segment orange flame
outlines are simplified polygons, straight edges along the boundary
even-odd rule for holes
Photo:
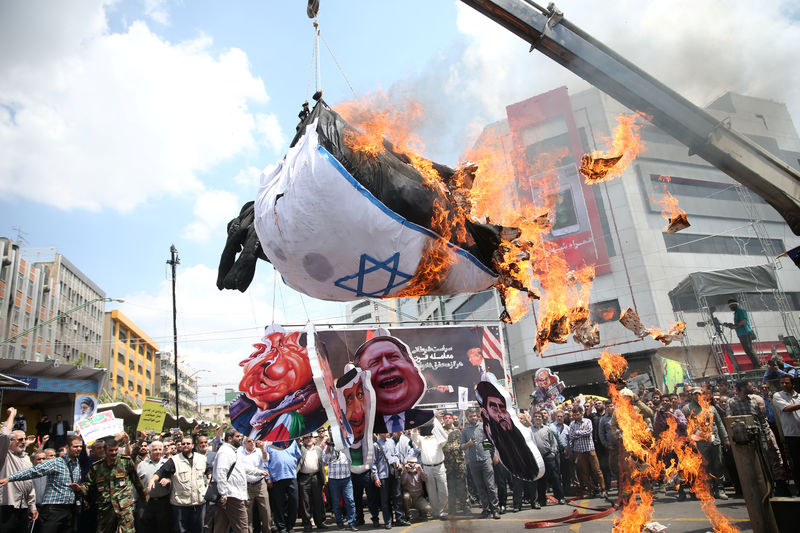
[[[587,185],[611,180],[620,177],[629,164],[641,153],[645,151],[645,146],[641,141],[640,130],[644,125],[636,121],[641,118],[648,118],[643,114],[634,114],[632,115],[621,115],[617,117],[618,124],[614,130],[610,149],[603,151],[595,151],[582,157],[582,164],[579,171],[586,179]]]
[[[651,202],[662,207],[662,216],[667,220],[668,224],[664,230],[668,233],[673,233],[690,226],[685,211],[679,207],[678,200],[667,190],[667,185],[670,181],[670,177],[661,175],[658,179],[663,183],[664,196],[661,200],[649,198]]]
[[[652,492],[649,488],[654,481],[681,477],[691,485],[693,491],[702,500],[702,507],[717,533],[734,533],[738,531],[716,508],[708,485],[701,455],[691,443],[701,440],[710,440],[713,429],[712,408],[706,398],[700,398],[701,413],[689,418],[688,431],[690,439],[680,436],[677,431],[677,422],[671,417],[667,419],[667,429],[655,439],[642,415],[632,401],[633,397],[623,395],[617,386],[627,369],[627,361],[619,354],[605,352],[598,361],[609,383],[609,396],[615,405],[614,416],[622,434],[621,439],[624,448],[628,453],[626,459],[627,472],[620,472],[620,497],[623,508],[614,523],[614,532],[640,533],[653,514]],[[669,453],[674,453],[679,460],[665,464],[663,458]]]

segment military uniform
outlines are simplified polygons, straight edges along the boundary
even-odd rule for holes
[[[81,491],[86,494],[93,488],[96,492],[97,520],[97,533],[115,532],[124,533],[135,533],[134,522],[134,512],[135,506],[133,492],[134,488],[142,501],[146,501],[146,495],[140,479],[137,474],[135,463],[129,456],[118,456],[110,467],[104,460],[95,461],[89,471],[85,482],[80,484]]]
[[[444,429],[448,436],[448,439],[443,448],[445,458],[444,462],[446,470],[448,491],[449,507],[451,512],[468,509],[466,494],[466,467],[463,452],[461,448],[461,433],[457,426],[454,426],[450,429]]]

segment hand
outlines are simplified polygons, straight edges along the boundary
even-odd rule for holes
[[[80,436],[80,428],[76,425],[74,429],[74,433],[78,436]],[[48,437],[49,439],[49,436]]]
[[[35,443],[37,437],[34,435],[29,435],[27,438],[26,442],[26,446],[29,446]]]
[[[474,445],[475,443],[475,442],[471,437],[465,444],[466,447],[468,448]]]
[[[35,510],[35,509],[31,511],[30,516],[32,521],[36,521],[37,520],[39,515],[38,510]]]
[[[9,416],[10,419],[14,419],[15,418],[17,413],[17,409],[13,407],[9,407],[7,410],[7,412]]]
[[[269,472],[267,471],[261,471],[260,474],[262,477],[267,478],[269,477]]]
[[[256,441],[256,445],[259,449],[263,451],[265,448],[265,443],[266,442],[258,440],[260,441]]]
[[[156,481],[155,479],[151,477],[150,481],[148,483],[147,488],[147,492],[151,492],[154,487],[155,481]]]
[[[227,501],[227,497],[224,497],[219,500],[219,504],[224,506],[225,505]]]
[[[380,479],[377,479],[377,477],[374,481],[375,486],[378,488],[382,487],[381,486],[381,482]]]
[[[69,486],[70,489],[74,491],[72,492],[79,493],[81,492],[80,486],[76,483],[71,483]]]
[[[170,479],[168,478],[164,478],[159,481],[159,482],[162,487],[165,487],[170,484]]]
[[[48,441],[50,437],[48,436],[50,435],[44,435],[42,439],[42,445]],[[79,431],[77,427],[75,431],[79,436]]]
[[[0,479],[0,487],[6,486],[8,482],[8,478],[4,478]]]
[[[269,489],[272,489],[273,487],[273,481],[270,479],[267,480],[267,485]]]

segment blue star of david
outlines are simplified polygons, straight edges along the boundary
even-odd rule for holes
[[[399,251],[384,261],[381,261],[372,257],[367,254],[362,254],[360,258],[359,270],[355,274],[337,279],[334,283],[336,286],[349,291],[354,292],[357,297],[383,297],[393,289],[407,283],[413,276],[402,272],[398,270],[399,262]],[[386,287],[372,292],[364,292],[364,281],[366,276],[376,271],[384,271],[390,274]],[[349,286],[344,283],[354,279],[357,280],[356,287]]]

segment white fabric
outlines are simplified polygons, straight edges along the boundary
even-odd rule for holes
[[[261,176],[261,187],[255,203],[255,228],[264,251],[289,287],[317,298],[336,301],[349,301],[364,297],[381,297],[394,295],[407,286],[419,263],[425,244],[431,241],[432,232],[409,222],[387,208],[362,186],[319,144],[315,122],[308,126],[305,134],[274,170]],[[454,247],[457,258],[439,289],[434,294],[451,294],[484,290],[492,286],[497,277],[468,252]]]
[[[434,419],[432,431],[432,435],[424,437],[419,434],[418,428],[411,431],[411,438],[420,450],[420,461],[424,466],[429,465],[436,465],[444,461],[443,447],[447,441],[447,435],[438,419]],[[433,506],[433,497],[431,503]]]
[[[783,411],[784,408],[792,404],[800,403],[800,393],[794,392],[791,397],[785,391],[778,391],[773,396],[773,412],[779,415],[784,436],[800,437],[800,410],[788,412]]]
[[[254,448],[253,452],[248,452],[244,446],[241,446],[238,450],[239,457],[238,461],[242,461],[250,467],[262,471],[266,471],[269,458],[269,454],[266,450],[262,450],[257,447]],[[255,483],[264,479],[264,476],[258,475],[247,474],[246,479],[247,483]]]
[[[246,474],[257,475],[260,471],[242,461],[237,460],[238,456],[233,446],[229,443],[224,443],[217,452],[213,472],[213,480],[217,482],[217,488],[221,498],[230,497],[245,501],[248,499]],[[232,465],[233,471],[228,478],[228,473]]]

